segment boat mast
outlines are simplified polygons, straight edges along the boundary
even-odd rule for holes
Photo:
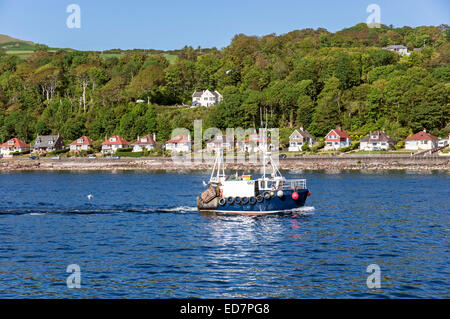
[[[219,184],[223,181],[224,181],[226,177],[225,172],[225,167],[223,155],[223,149],[221,148],[215,148],[216,155],[213,169],[211,173],[210,180],[209,182],[215,184]]]

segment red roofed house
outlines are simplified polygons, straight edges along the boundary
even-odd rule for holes
[[[130,144],[133,146],[133,152],[141,152],[145,149],[148,150],[152,150],[155,146],[155,136],[151,137],[153,136],[149,134],[143,137],[138,137],[137,141],[136,141]]]
[[[104,142],[102,144],[102,151],[101,151],[103,154],[114,153],[119,149],[129,147],[130,143],[119,136],[112,136]]]
[[[430,150],[438,147],[438,138],[426,132],[426,128],[424,130],[413,135],[412,136],[405,139],[405,149],[408,150]]]
[[[351,139],[348,133],[343,130],[342,130],[339,125],[336,129],[332,129],[325,137],[325,150],[332,150],[332,149],[336,150],[340,148],[347,147],[351,145]]]
[[[239,142],[238,140],[238,145],[239,151],[243,152],[248,151],[249,153],[253,152],[257,152],[259,151],[259,147],[263,142],[263,138],[258,134],[251,134],[250,136],[243,141],[245,142]],[[266,144],[268,144],[268,149],[272,149],[274,147],[273,146],[270,142],[270,138],[266,137]]]
[[[30,150],[30,145],[17,138],[13,138],[8,141],[0,145],[0,154],[1,154],[8,157],[13,155],[11,154],[17,152],[22,152]]]
[[[71,143],[69,147],[70,147],[70,151],[75,151],[88,150],[92,147],[93,143],[93,142],[89,137],[83,136],[82,136]]]
[[[165,149],[174,152],[190,152],[191,150],[192,144],[189,133],[187,137],[181,134],[180,134],[175,137],[165,142]]]

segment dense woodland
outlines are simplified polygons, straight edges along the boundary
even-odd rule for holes
[[[383,129],[399,140],[425,128],[436,136],[443,136],[449,133],[450,101],[450,31],[448,26],[432,26],[395,28],[386,26],[370,29],[363,23],[335,33],[322,29],[303,29],[280,35],[271,34],[261,37],[237,34],[228,46],[220,50],[186,47],[175,52],[178,57],[172,61],[167,60],[162,52],[149,50],[120,51],[107,53],[66,50],[49,50],[45,45],[36,45],[35,52],[24,58],[0,52],[0,142],[16,136],[27,142],[33,141],[37,134],[61,134],[67,143],[84,134],[98,141],[113,134],[119,134],[129,140],[135,140],[136,136],[156,132],[159,141],[169,138],[173,128],[182,127],[192,129],[194,119],[203,119],[203,127],[259,127],[259,108],[267,110],[269,125],[273,127],[290,128],[302,125],[316,136],[323,136],[332,128],[339,124],[353,136],[360,137],[372,130]],[[214,107],[189,109],[175,105],[190,104],[194,89],[216,89],[224,95],[224,102]],[[411,55],[401,57],[396,53],[380,49],[391,44],[403,44],[411,50]],[[151,103],[135,103],[138,98]]]

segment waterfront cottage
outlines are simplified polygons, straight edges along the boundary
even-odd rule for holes
[[[416,151],[421,150],[430,150],[434,149],[438,147],[438,138],[426,132],[426,128],[424,130],[413,135],[412,136],[405,139],[405,149],[408,150],[412,150]]]
[[[222,148],[224,150],[232,150],[234,145],[234,138],[226,136],[219,135],[211,139],[206,142],[206,146],[207,152],[213,152],[214,150],[218,148]]]
[[[252,134],[242,142],[238,142],[238,145],[239,151],[244,152],[246,151],[250,153],[251,152],[258,152],[260,144],[262,144],[263,140],[260,136],[259,134]],[[270,143],[270,138],[266,137],[266,143]],[[267,149],[271,149],[274,145],[269,144]]]
[[[37,137],[33,145],[33,152],[36,153],[43,153],[64,149],[65,145],[62,139],[59,134],[57,135],[37,135]]]
[[[154,134],[153,136],[149,134],[143,137],[138,137],[136,141],[130,144],[133,146],[133,152],[142,152],[143,150],[147,150],[149,151],[155,148],[155,142],[156,138]]]
[[[332,129],[325,137],[325,150],[336,150],[341,148],[350,146],[351,144],[351,139],[349,135],[346,131],[342,130],[340,126],[339,126],[335,128],[337,129]]]
[[[119,136],[113,136],[108,139],[102,143],[102,148],[101,152],[104,154],[113,153],[117,152],[117,150],[124,148],[129,147],[130,143],[121,137]]]
[[[192,105],[193,107],[198,106],[205,106],[207,107],[212,106],[217,104],[223,100],[223,96],[217,91],[216,90],[213,92],[208,90],[205,90],[201,91],[195,91],[192,96]]]
[[[191,150],[192,144],[191,139],[189,134],[187,137],[181,134],[180,134],[175,137],[165,142],[165,149],[170,151],[179,153],[182,152],[190,152]]]
[[[360,150],[370,151],[383,150],[387,150],[393,147],[394,147],[395,143],[394,139],[393,139],[383,131],[373,131],[375,132],[371,132],[360,141]]]
[[[93,144],[93,142],[90,138],[86,136],[82,136],[74,141],[69,145],[70,151],[76,151],[74,152],[82,151],[82,150],[86,151],[92,148]]]
[[[30,149],[30,145],[24,142],[18,138],[13,138],[0,145],[0,154],[6,157],[12,157],[12,154],[16,152],[22,152],[29,151]]]
[[[307,144],[310,148],[313,144],[314,142],[314,137],[306,130],[302,127],[299,128],[301,129],[297,129],[290,135],[289,140],[289,152],[297,152],[302,151],[302,146]]]

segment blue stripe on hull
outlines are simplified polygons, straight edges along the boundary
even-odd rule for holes
[[[244,213],[257,213],[278,212],[288,210],[290,210],[304,206],[307,197],[308,191],[307,189],[304,189],[295,191],[299,194],[299,198],[297,200],[293,200],[291,196],[294,191],[283,191],[284,195],[281,199],[276,195],[272,198],[268,200],[264,199],[263,203],[257,203],[253,205],[249,203],[244,205],[234,203],[230,205],[228,202],[222,206],[218,204],[216,212]]]

